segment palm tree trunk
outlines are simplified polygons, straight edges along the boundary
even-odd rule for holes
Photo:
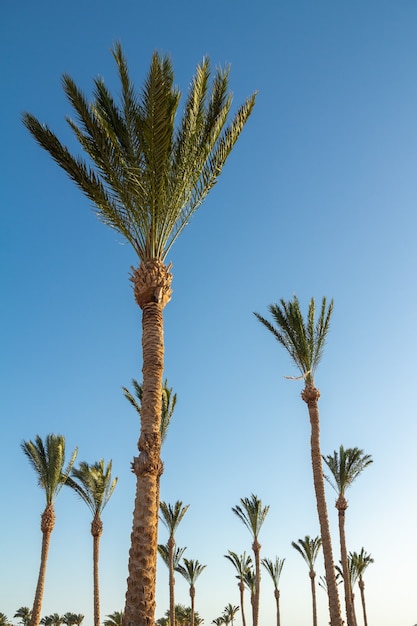
[[[260,581],[261,577],[260,564],[260,552],[261,546],[256,538],[253,543],[252,548],[254,553],[255,561],[255,586],[254,607],[254,611],[253,618],[254,616],[253,626],[258,626],[259,620],[260,594]]]
[[[244,609],[244,594],[245,586],[242,580],[239,584],[240,596],[240,601],[242,620],[242,626],[246,626],[246,621]]]
[[[315,570],[310,570],[309,574],[311,583],[312,602],[313,618],[313,626],[317,626],[317,609],[316,592],[315,579],[316,575],[314,571]]]
[[[363,612],[364,622],[364,626],[368,626],[366,609],[365,598],[364,590],[365,584],[362,578],[360,576],[358,585],[359,584],[361,595],[361,599]]]
[[[40,567],[34,601],[30,622],[30,626],[39,626],[41,618],[42,604],[43,599],[47,564],[49,549],[51,534],[55,524],[55,517],[54,506],[52,503],[47,505],[41,517],[42,544],[41,551],[41,558]]]
[[[311,428],[311,455],[314,485],[321,535],[325,567],[328,596],[330,620],[330,626],[342,626],[343,622],[341,612],[336,580],[329,523],[325,493],[324,479],[322,465],[322,459],[320,447],[320,434],[318,401],[320,394],[319,390],[312,384],[307,384],[302,393],[302,399],[306,402],[308,406]]]
[[[100,540],[103,528],[102,522],[98,513],[96,513],[91,525],[91,533],[93,537],[93,566],[94,610],[94,626],[100,626],[100,598],[99,575],[99,564]]]
[[[277,626],[280,626],[280,591],[277,589],[275,589],[274,593],[276,601],[276,608],[277,622]]]
[[[170,611],[170,626],[175,626],[175,606],[174,587],[175,583],[174,568],[174,550],[175,544],[174,540],[172,536],[170,536],[168,541],[169,557],[169,589]]]
[[[191,626],[194,626],[195,606],[195,589],[194,585],[191,585],[190,588],[191,608]]]
[[[154,626],[157,552],[159,500],[159,480],[162,469],[160,454],[161,443],[160,430],[162,395],[162,382],[164,361],[163,304],[156,298],[158,302],[146,302],[142,307],[143,393],[141,411],[141,432],[138,444],[139,456],[134,458],[132,470],[136,475],[136,492],[129,560],[124,622],[124,626]]]
[[[355,616],[353,611],[352,596],[347,552],[345,532],[345,512],[348,505],[344,496],[340,495],[336,503],[336,507],[338,511],[339,532],[342,568],[343,572],[344,589],[347,623],[348,626],[356,626]]]

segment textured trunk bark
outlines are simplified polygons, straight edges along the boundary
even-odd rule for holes
[[[361,595],[361,600],[363,612],[364,622],[364,626],[368,626],[366,608],[364,591],[365,585],[363,580],[361,576],[359,579],[359,584]]]
[[[260,594],[260,582],[261,578],[260,563],[260,552],[261,546],[257,540],[255,539],[252,546],[254,554],[255,560],[255,586],[254,607],[254,611],[253,615],[254,617],[253,626],[258,626],[259,620]]]
[[[240,601],[242,620],[242,626],[246,626],[246,622],[244,608],[244,592],[245,586],[243,582],[240,582],[239,585],[240,597]]]
[[[43,599],[47,564],[49,549],[51,534],[55,524],[55,514],[53,504],[48,504],[41,517],[42,544],[41,551],[41,558],[40,567],[32,612],[29,626],[39,626],[41,618],[42,604]]]
[[[346,611],[347,625],[350,626],[357,626],[353,609],[352,596],[352,592],[350,582],[350,577],[346,544],[345,527],[345,512],[348,505],[344,496],[339,496],[336,505],[338,512],[339,532],[340,542],[341,558],[343,574],[344,590]]]
[[[274,594],[276,601],[276,608],[277,622],[277,626],[280,626],[280,591],[277,589],[275,589]]]
[[[136,493],[132,527],[124,621],[124,626],[154,626],[156,581],[159,499],[159,480],[162,470],[160,455],[161,442],[160,431],[162,393],[162,382],[164,363],[163,304],[158,301],[145,303],[142,307],[143,392],[141,410],[141,433],[138,444],[139,456],[134,459],[132,470],[136,476]]]
[[[194,620],[195,612],[195,589],[194,585],[191,585],[190,588],[191,608],[191,626],[194,626],[194,624],[195,618]]]
[[[316,575],[314,570],[310,570],[309,574],[311,583],[312,602],[313,618],[313,626],[317,626],[317,609],[316,592],[315,579]]]
[[[330,626],[343,626],[343,621],[341,615],[340,602],[337,588],[330,532],[325,494],[325,489],[320,446],[320,432],[319,419],[318,400],[320,396],[319,390],[315,388],[313,384],[307,384],[302,393],[302,399],[306,402],[308,406],[311,428],[311,454],[313,477],[319,521],[322,543],[328,594],[330,621]]]
[[[99,574],[99,564],[100,542],[103,526],[99,515],[96,513],[91,525],[91,533],[93,537],[93,582],[94,604],[94,626],[100,626],[100,597]]]
[[[171,535],[168,541],[169,557],[169,588],[170,610],[170,626],[175,626],[175,604],[174,587],[175,583],[174,568],[174,555],[175,541]]]

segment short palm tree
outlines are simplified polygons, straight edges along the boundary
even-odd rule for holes
[[[120,43],[112,50],[120,78],[120,101],[116,102],[102,79],[96,79],[92,101],[88,102],[73,80],[67,75],[63,76],[64,90],[75,112],[76,120],[67,120],[89,161],[72,155],[51,130],[29,113],[24,114],[23,123],[38,142],[64,170],[94,205],[101,220],[120,233],[131,244],[139,259],[139,266],[132,274],[135,299],[142,311],[143,396],[140,437],[138,442],[139,456],[134,459],[133,470],[136,476],[136,492],[128,570],[125,616],[127,624],[154,624],[158,518],[157,485],[161,470],[160,447],[161,392],[164,363],[163,311],[171,296],[172,273],[165,261],[172,246],[218,179],[223,167],[254,107],[256,94],[251,95],[230,120],[232,97],[228,90],[229,70],[217,69],[210,84],[210,63],[207,57],[198,66],[186,100],[182,119],[176,124],[176,116],[181,96],[174,84],[174,74],[171,59],[155,52],[141,93],[136,93]]]
[[[22,442],[21,447],[30,464],[37,475],[38,485],[44,490],[46,498],[46,506],[41,517],[42,543],[40,569],[30,621],[30,626],[39,626],[40,621],[48,555],[51,535],[55,524],[55,514],[54,503],[57,496],[70,474],[77,455],[77,448],[72,454],[69,461],[65,467],[65,438],[61,435],[48,434],[44,443],[38,434],[34,442],[30,440]]]
[[[185,578],[189,585],[189,592],[191,600],[191,622],[190,626],[195,626],[195,585],[196,581],[203,571],[206,566],[201,564],[196,560],[189,559],[183,558],[183,565],[179,564],[176,570]]]
[[[281,622],[280,619],[280,599],[279,580],[281,575],[285,560],[285,558],[283,559],[276,557],[274,562],[268,558],[264,558],[260,561],[269,574],[273,582],[274,586],[274,594],[276,602],[276,606],[277,626],[280,626]]]
[[[255,567],[255,588],[254,605],[253,609],[254,613],[254,621],[253,626],[258,626],[259,618],[260,596],[260,582],[261,578],[260,567],[260,552],[261,546],[259,542],[259,534],[269,510],[269,506],[263,506],[261,501],[256,495],[252,494],[250,498],[241,498],[241,507],[239,504],[231,509],[243,523],[251,533],[253,539],[252,548],[254,553]]]
[[[53,622],[53,616],[51,615],[47,615],[43,617],[42,617],[40,621],[40,625],[41,624],[44,626],[52,626]]]
[[[104,626],[122,626],[123,623],[124,613],[123,611],[117,612],[119,611],[115,611],[114,613],[107,615],[105,620],[103,622]]]
[[[361,594],[361,599],[363,612],[364,624],[366,626],[368,626],[367,617],[365,598],[365,584],[363,579],[363,575],[365,571],[370,564],[374,563],[374,560],[369,553],[368,555],[362,546],[361,552],[359,553],[354,552],[350,553],[350,557],[352,565],[352,567],[355,571],[359,579],[359,586]]]
[[[100,626],[100,602],[99,569],[100,541],[103,530],[103,523],[101,517],[104,509],[111,497],[117,484],[118,478],[112,478],[112,461],[109,461],[106,468],[103,459],[91,465],[84,461],[80,463],[78,468],[73,468],[71,475],[66,483],[86,504],[92,513],[91,532],[93,539],[93,558],[94,616],[94,626]]]
[[[244,608],[244,600],[245,578],[247,571],[251,568],[252,564],[252,560],[249,554],[247,557],[246,552],[239,556],[234,552],[229,550],[227,555],[224,555],[234,566],[237,572],[236,578],[239,580],[238,584],[240,595],[240,604],[241,608],[242,622],[243,626],[246,626],[246,622]]]
[[[217,625],[215,626],[220,626],[223,624],[225,624],[225,618],[224,616],[220,616],[220,617],[213,619],[211,623]]]
[[[55,614],[51,614],[50,619],[51,617],[51,624],[54,626],[61,626],[64,622],[64,617],[59,615],[58,613],[53,613]]]
[[[306,321],[302,315],[298,299],[295,295],[291,301],[280,300],[280,304],[272,304],[268,306],[273,322],[269,321],[256,312],[254,316],[272,333],[277,340],[287,351],[300,372],[305,384],[301,397],[306,403],[308,407],[311,429],[311,456],[314,486],[322,541],[328,591],[330,626],[342,626],[341,610],[336,580],[331,538],[325,494],[325,489],[320,448],[320,427],[318,403],[320,392],[315,386],[314,375],[321,360],[333,309],[333,300],[327,308],[326,298],[323,298],[318,316],[316,321],[316,308],[314,298],[310,300]]]
[[[31,618],[32,612],[30,608],[28,607],[20,607],[16,612],[14,615],[14,618],[19,618],[20,622],[18,622],[24,626],[29,626]]]
[[[81,626],[81,625],[83,621],[85,616],[82,614],[75,614],[75,622],[76,626]]]
[[[77,615],[73,613],[69,612],[68,612],[63,615],[63,624],[65,624],[67,626],[74,626],[76,623],[77,625]]]
[[[223,614],[225,621],[226,624],[231,623],[231,626],[235,625],[234,624],[234,619],[236,615],[239,610],[239,606],[235,606],[230,603],[228,603],[225,608]]]
[[[356,621],[353,608],[352,595],[352,590],[350,584],[348,557],[345,530],[345,512],[348,507],[348,502],[345,496],[346,491],[366,467],[368,467],[373,461],[371,455],[364,454],[364,451],[356,447],[345,449],[341,444],[339,451],[335,451],[332,455],[323,456],[323,460],[330,471],[330,475],[325,475],[325,478],[336,492],[338,496],[335,505],[338,511],[340,546],[344,585],[347,622],[348,626],[356,626]]]
[[[316,591],[315,580],[316,574],[315,569],[315,562],[322,546],[322,541],[320,537],[311,538],[307,535],[304,539],[299,539],[297,543],[293,541],[291,545],[298,551],[306,563],[309,569],[309,575],[311,584],[313,619],[313,626],[317,626],[317,614]]]

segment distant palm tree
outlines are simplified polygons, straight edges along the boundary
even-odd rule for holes
[[[41,618],[40,623],[41,624],[44,626],[52,626],[53,622],[53,616],[51,615],[47,615]]]
[[[172,246],[217,181],[223,167],[254,107],[256,94],[249,98],[228,123],[233,100],[228,88],[229,69],[217,68],[210,82],[210,63],[207,57],[199,64],[188,92],[182,119],[175,123],[181,95],[174,83],[174,73],[170,58],[154,52],[143,90],[138,93],[130,79],[127,63],[120,44],[116,44],[112,52],[118,67],[121,94],[118,103],[113,97],[102,79],[95,79],[92,102],[88,101],[68,74],[63,77],[64,90],[75,112],[76,120],[66,118],[87,159],[72,155],[51,130],[30,114],[24,114],[23,122],[40,146],[46,150],[96,207],[100,219],[121,234],[132,246],[140,261],[132,276],[135,298],[142,311],[143,406],[140,437],[138,442],[139,456],[134,459],[133,470],[137,479],[125,609],[127,623],[154,624],[159,503],[155,498],[160,472],[160,425],[162,381],[164,366],[163,310],[171,297],[171,266],[164,263]]]
[[[103,530],[103,525],[101,517],[103,511],[110,499],[117,484],[118,478],[112,478],[112,460],[105,467],[103,458],[99,461],[89,465],[86,461],[80,462],[78,469],[73,467],[71,475],[66,484],[84,501],[92,513],[91,532],[93,539],[93,563],[94,609],[94,626],[100,626],[100,602],[99,569],[100,541]]]
[[[206,566],[199,563],[198,560],[189,560],[185,558],[183,560],[184,565],[178,565],[177,570],[185,579],[189,585],[189,590],[191,601],[191,626],[195,626],[195,585],[196,581]]]
[[[174,560],[175,544],[175,533],[178,527],[189,507],[189,505],[183,506],[182,501],[177,501],[174,505],[168,504],[165,502],[160,502],[160,519],[164,524],[168,530],[169,534],[169,538],[167,543],[168,551],[169,586],[170,608],[170,626],[175,626],[175,600],[174,596],[175,576]]]
[[[7,617],[6,614],[0,612],[0,626],[12,626]]]
[[[48,555],[51,535],[55,524],[55,515],[54,504],[56,497],[68,478],[71,471],[77,455],[77,448],[72,454],[65,468],[65,438],[61,435],[50,434],[46,438],[44,443],[38,434],[34,441],[23,441],[21,447],[30,464],[36,473],[38,480],[38,485],[44,490],[46,498],[46,507],[42,513],[41,520],[42,543],[40,568],[30,622],[30,626],[39,626],[40,621]]]
[[[234,620],[235,616],[239,610],[239,606],[235,606],[230,603],[228,603],[225,608],[223,614],[223,615],[225,619],[225,623],[231,623],[231,626],[235,625],[234,624]]]
[[[306,563],[309,569],[309,574],[311,585],[313,616],[313,626],[317,626],[317,615],[316,592],[315,581],[316,573],[314,567],[319,552],[322,545],[322,541],[320,537],[311,538],[307,535],[304,539],[299,539],[298,542],[292,542],[292,546],[298,551]]]
[[[107,615],[105,620],[103,622],[104,626],[122,626],[123,623],[124,613],[123,611],[117,612],[119,611],[115,611],[114,613]]]
[[[357,624],[357,621],[355,605],[355,599],[354,588],[358,578],[358,574],[352,560],[351,555],[348,555],[348,566],[349,586],[351,595],[352,611],[355,624]],[[340,565],[335,566],[337,574],[337,580],[344,581],[344,576],[345,576],[342,565],[342,563],[340,560]]]
[[[77,622],[77,615],[74,613],[68,612],[63,615],[63,623],[67,626],[73,626],[78,623]]]
[[[255,622],[256,618],[256,576],[253,567],[250,567],[246,572],[244,578],[245,584],[250,593],[250,598],[252,610],[252,626]]]
[[[224,616],[220,616],[220,617],[213,619],[211,623],[215,624],[216,626],[220,626],[223,624],[225,624],[225,618]]]
[[[341,444],[338,452],[336,450],[332,455],[322,456],[323,460],[331,472],[331,475],[325,475],[325,478],[336,492],[338,496],[335,505],[338,511],[339,530],[341,557],[344,585],[347,622],[348,626],[356,626],[356,621],[353,608],[352,597],[352,590],[350,584],[349,570],[347,549],[345,531],[345,512],[348,507],[348,502],[345,496],[346,491],[366,467],[368,467],[373,461],[371,455],[364,454],[364,451],[356,447],[345,449]]]
[[[244,600],[245,578],[246,572],[251,568],[252,562],[250,555],[246,556],[246,552],[239,556],[234,552],[229,550],[227,555],[223,555],[235,566],[237,573],[236,577],[239,581],[238,585],[240,593],[240,604],[241,608],[242,622],[243,626],[246,626],[246,622],[244,608]]]
[[[169,387],[168,380],[164,380],[162,391],[161,426],[160,424],[161,445],[165,440],[170,423],[177,401],[177,394],[173,393],[173,389]],[[135,409],[140,417],[141,413],[141,406],[143,394],[143,385],[132,379],[135,396],[125,387],[121,387],[126,398]]]
[[[52,625],[55,626],[61,626],[64,622],[64,618],[57,613],[55,613],[50,616]]]
[[[262,502],[256,495],[252,494],[250,498],[241,498],[241,507],[239,504],[231,509],[243,523],[251,533],[253,539],[252,548],[254,553],[255,567],[255,589],[254,622],[253,626],[258,626],[259,618],[260,596],[260,582],[261,578],[260,567],[260,553],[261,545],[258,539],[261,528],[269,511],[269,506],[263,506]]]
[[[84,615],[80,614],[75,614],[75,623],[77,626],[81,626],[82,623],[84,619]]]
[[[270,575],[274,585],[274,594],[276,603],[277,626],[280,626],[280,600],[279,581],[282,571],[284,565],[285,559],[280,559],[276,557],[274,562],[267,558],[262,559],[261,562],[264,567]]]
[[[349,554],[352,562],[352,566],[355,570],[359,578],[359,586],[361,594],[361,599],[363,612],[364,624],[366,626],[368,626],[366,609],[365,596],[364,589],[365,591],[365,584],[363,579],[363,575],[367,568],[370,564],[374,563],[374,560],[369,553],[368,555],[362,546],[361,552],[359,554],[355,552]]]
[[[20,622],[23,626],[29,626],[31,618],[32,612],[30,608],[28,607],[20,607],[16,612],[14,615],[14,618],[19,618]]]
[[[168,568],[169,571],[171,566],[171,561],[170,550],[168,545],[158,544],[158,552],[161,557]],[[182,561],[181,560],[186,549],[186,547],[182,548],[176,547],[173,554],[172,558],[172,562],[175,572]],[[174,604],[174,619],[176,624],[176,610]],[[170,599],[171,599],[171,584],[169,584]],[[169,626],[171,625],[171,620],[169,617]],[[176,579],[173,576],[174,584]],[[172,595],[175,596],[174,589]],[[171,616],[170,610],[168,612]]]
[[[326,298],[323,298],[317,321],[315,317],[316,310],[314,298],[310,300],[307,316],[304,321],[300,308],[298,299],[295,295],[292,301],[280,300],[280,304],[272,304],[268,307],[274,323],[270,322],[256,312],[254,316],[270,331],[281,345],[286,349],[300,373],[305,385],[301,395],[308,407],[311,429],[310,447],[314,486],[322,541],[327,583],[330,620],[330,626],[342,626],[343,622],[336,580],[329,521],[328,516],[320,446],[320,425],[318,403],[320,392],[315,386],[314,376],[321,359],[330,324],[333,307],[333,300],[327,308]]]

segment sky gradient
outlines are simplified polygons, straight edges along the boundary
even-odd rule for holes
[[[231,510],[244,497],[256,494],[270,510],[259,537],[264,557],[286,559],[280,583],[282,626],[299,626],[312,620],[308,569],[290,542],[319,533],[310,462],[308,412],[300,397],[302,382],[284,378],[298,374],[288,356],[252,313],[268,316],[268,304],[297,295],[305,312],[310,298],[334,298],[335,306],[329,337],[315,381],[320,390],[322,454],[330,454],[340,446],[361,448],[375,460],[347,493],[346,533],[349,551],[363,548],[375,558],[365,577],[369,624],[411,626],[417,622],[416,599],[417,513],[415,443],[417,435],[415,400],[417,220],[417,2],[377,0],[256,2],[227,0],[144,3],[123,0],[23,3],[1,0],[2,114],[1,256],[2,302],[1,347],[1,419],[2,531],[0,535],[0,610],[11,619],[20,606],[32,606],[40,559],[40,515],[46,502],[19,444],[51,432],[65,435],[68,455],[78,445],[78,461],[112,460],[119,483],[105,511],[100,561],[102,618],[124,607],[135,483],[130,467],[139,434],[138,418],[120,390],[141,376],[141,320],[128,277],[136,256],[118,234],[100,224],[85,197],[29,135],[20,120],[26,110],[48,124],[63,141],[76,148],[64,118],[72,113],[61,86],[61,75],[68,72],[88,96],[98,74],[118,94],[115,66],[110,50],[116,40],[122,43],[136,87],[140,90],[154,50],[171,55],[178,87],[185,95],[198,62],[208,54],[213,66],[231,64],[230,84],[236,107],[257,90],[257,104],[218,182],[172,250],[173,298],[165,310],[165,375],[179,398],[163,452],[162,500],[191,505],[175,536],[186,557],[207,565],[196,584],[196,609],[208,625],[229,603],[240,604],[233,566],[223,557],[230,550],[251,552],[251,536]],[[84,626],[92,625],[92,544],[89,509],[65,488],[56,501],[57,524],[52,534],[42,614],[73,612],[85,614]],[[275,623],[273,584],[265,571],[262,579],[260,625]],[[167,567],[159,563],[156,618],[163,616],[169,605]],[[329,486],[327,494],[335,557],[339,559],[336,496]],[[188,584],[177,576],[176,602],[189,605]],[[326,595],[318,588],[319,625],[328,623]],[[317,564],[317,577],[325,574],[321,556]],[[161,525],[160,544],[168,540],[166,529]],[[363,624],[356,588],[358,626]]]

